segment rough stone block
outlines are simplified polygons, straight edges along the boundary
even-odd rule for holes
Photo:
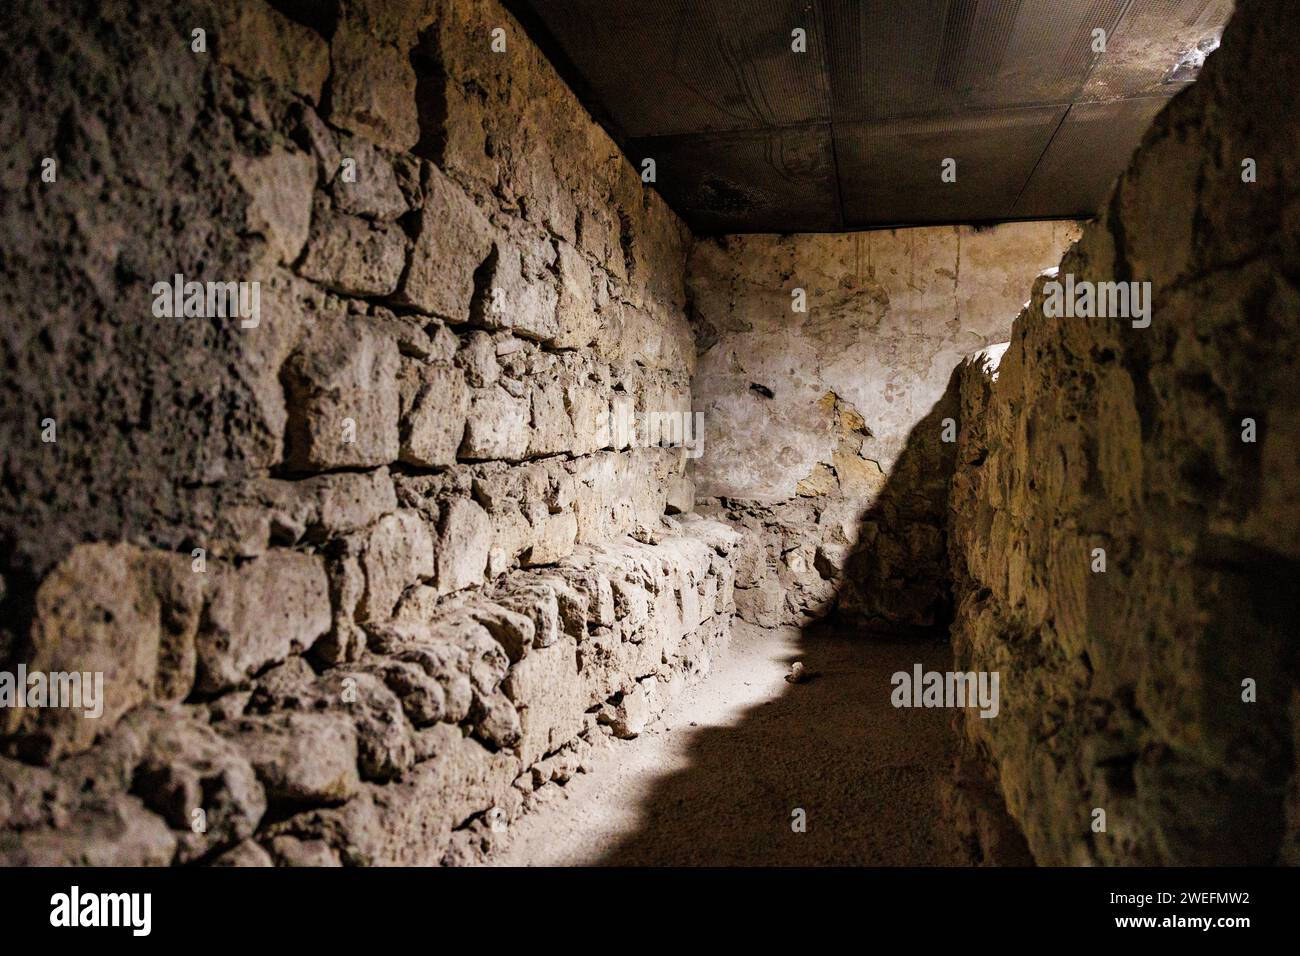
[[[623,695],[617,704],[610,705],[606,719],[616,737],[623,739],[631,739],[637,737],[644,730],[652,715],[650,700],[643,686],[639,682],[630,691]]]
[[[396,290],[406,264],[407,241],[403,232],[397,225],[369,220],[333,211],[324,201],[315,203],[306,252],[298,268],[299,274],[341,294],[374,297],[387,296]]]
[[[672,477],[668,483],[666,505],[666,514],[682,514],[691,512],[695,505],[694,484],[689,476],[683,474]]]
[[[533,536],[531,545],[526,548],[521,558],[521,564],[530,567],[553,564],[572,553],[576,543],[578,530],[576,516],[571,513],[548,513],[535,518],[532,522]]]
[[[407,151],[419,141],[420,135],[416,103],[416,77],[406,52],[374,37],[349,18],[344,18],[335,31],[330,47],[332,66],[329,89],[330,121],[336,126],[369,138],[377,144],[398,151]]]
[[[273,86],[289,90],[314,102],[319,102],[323,86],[330,72],[330,55],[326,43],[316,32],[293,21],[262,0],[233,0],[214,5],[217,27],[211,31],[214,56],[218,62],[251,77],[268,80]]]
[[[479,603],[469,608],[469,612],[478,623],[482,624],[502,647],[512,662],[522,659],[535,640],[536,628],[532,618],[525,614],[494,603]]]
[[[547,648],[535,650],[512,668],[503,685],[503,691],[518,710],[521,728],[520,757],[523,764],[529,766],[577,735],[582,728],[582,715],[586,707],[587,695],[578,674],[575,641],[566,637]]]
[[[468,321],[475,292],[475,273],[491,253],[493,230],[486,217],[466,194],[437,167],[426,163],[423,167],[424,204],[420,216],[418,234],[411,252],[409,264],[395,300],[419,310],[440,316],[455,324]]]
[[[275,148],[268,155],[259,157],[235,156],[231,162],[231,171],[250,197],[245,222],[248,232],[264,237],[276,259],[283,265],[290,266],[296,261],[307,240],[311,223],[313,194],[316,181],[316,164],[311,155]]]
[[[306,650],[330,628],[330,609],[328,582],[321,557],[284,551],[270,551],[265,556],[236,567],[221,565],[209,568],[212,593],[196,643],[198,654],[197,688],[208,693],[235,687],[266,665]]]
[[[500,588],[496,600],[503,606],[528,616],[534,625],[534,644],[539,647],[548,647],[560,637],[559,622],[559,604],[554,588],[547,581],[529,576],[505,582]]]
[[[115,796],[89,804],[75,813],[64,826],[57,829],[45,827],[17,832],[0,843],[0,865],[8,867],[124,866],[164,866],[172,864],[176,849],[176,837],[159,817],[143,808],[138,799],[124,795]]]
[[[364,324],[322,319],[312,339],[290,357],[283,374],[290,412],[286,437],[285,465],[296,470],[375,466],[398,460],[400,449],[399,431],[400,399],[398,383],[399,357],[395,343],[369,330]]]
[[[492,526],[487,514],[476,502],[466,499],[454,499],[444,504],[439,525],[436,584],[439,594],[446,594],[483,582],[492,540]]]
[[[483,295],[476,300],[472,320],[485,328],[497,330],[509,329],[517,335],[552,344],[560,331],[557,315],[558,290],[551,273],[551,257],[538,252],[538,244],[525,245],[522,252],[515,239],[498,236],[495,246],[495,254],[488,261]],[[544,250],[551,250],[550,245],[541,245]]]
[[[737,588],[735,595],[736,614],[743,619],[763,627],[776,627],[783,624],[784,590],[775,576],[764,580],[757,586],[749,588]]]
[[[525,398],[517,398],[500,386],[472,390],[472,399],[459,457],[466,460],[500,459],[511,461],[523,460],[527,455],[530,439],[530,402]]]
[[[62,752],[82,750],[132,708],[151,699],[157,690],[171,698],[188,693],[193,673],[193,639],[201,601],[199,583],[174,566],[177,556],[145,551],[126,545],[78,545],[42,582],[36,593],[28,673],[42,675],[45,696],[79,702],[80,706],[3,708],[4,731],[32,734],[27,748],[32,756],[50,759]],[[25,687],[8,686],[5,694],[33,693],[31,679]]]
[[[456,357],[457,364],[464,369],[469,384],[476,388],[484,388],[495,384],[500,375],[500,367],[496,353],[496,344],[489,333],[479,330],[474,330],[465,338],[464,343]]]
[[[565,407],[563,395],[556,382],[534,385],[531,391],[531,429],[527,453],[531,458],[568,452],[574,445],[574,426]]]
[[[239,751],[207,725],[160,714],[148,724],[147,748],[131,782],[134,791],[178,833],[176,863],[188,863],[207,855],[217,848],[233,846],[253,835],[265,811],[266,799],[252,767]],[[202,811],[203,829],[194,829],[195,811]]]
[[[352,796],[360,786],[356,732],[351,721],[343,714],[291,712],[263,717],[247,717],[219,725],[219,729],[240,748],[264,785],[268,799],[274,804],[306,804],[315,805],[340,803]]]
[[[557,244],[560,281],[557,308],[558,329],[553,344],[558,348],[580,348],[593,342],[599,332],[600,320],[594,299],[592,270],[581,253],[568,243],[562,242]]]
[[[408,211],[408,205],[390,160],[365,139],[348,136],[338,144],[338,171],[333,176],[330,189],[336,209],[345,214],[386,221],[395,219]]]
[[[403,509],[385,516],[370,529],[360,557],[360,567],[365,577],[365,592],[357,607],[358,618],[363,621],[382,622],[390,617],[404,590],[433,576],[435,568],[433,540],[418,512]]]
[[[438,467],[453,464],[462,443],[469,406],[469,391],[466,386],[464,372],[457,367],[428,365],[410,360],[403,360],[400,380],[401,402],[401,461],[423,467]]]

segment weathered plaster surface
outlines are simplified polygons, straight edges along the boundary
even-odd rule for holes
[[[955,365],[970,351],[1005,339],[1025,293],[1027,279],[1056,261],[1079,232],[1075,223],[1036,222],[990,228],[942,227],[840,235],[736,236],[696,243],[688,263],[688,285],[699,353],[692,394],[704,417],[703,454],[695,464],[696,489],[703,508],[746,530],[746,546],[738,578],[737,604],[740,615],[758,624],[803,623],[835,608],[872,626],[933,626],[946,620],[950,606],[945,539],[948,481],[952,469],[955,432],[944,441],[944,421],[957,415],[956,392],[949,389]],[[797,289],[803,289],[806,312],[795,311]]]
[[[793,497],[821,462],[832,467],[838,443],[837,410],[823,399],[831,393],[863,417],[865,430],[859,453],[877,475],[887,475],[912,429],[942,396],[955,365],[969,352],[1006,339],[1025,298],[1026,277],[1056,263],[1079,229],[1071,222],[1011,223],[981,230],[970,227],[931,227],[852,234],[744,235],[696,242],[689,262],[688,279],[700,349],[694,389],[696,407],[705,413],[706,446],[694,472],[698,496],[729,497],[772,503]],[[794,289],[806,290],[807,313],[792,311]]]

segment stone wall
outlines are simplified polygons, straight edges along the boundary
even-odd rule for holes
[[[1151,282],[1155,303],[1149,328],[1124,318],[1049,318],[1044,311],[1045,275],[1016,323],[1005,356],[982,355],[963,371],[960,449],[952,496],[952,554],[957,602],[954,637],[958,668],[1001,672],[1001,709],[996,719],[968,719],[967,735],[987,761],[1039,864],[1256,864],[1300,862],[1300,802],[1296,760],[1300,707],[1295,631],[1300,555],[1300,393],[1296,388],[1300,350],[1300,126],[1292,100],[1300,63],[1300,25],[1285,0],[1244,0],[1196,85],[1173,101],[1148,134],[1104,212],[1061,263],[1057,280]],[[1243,179],[1247,159],[1257,164],[1258,182]]]
[[[703,509],[728,518],[749,531],[740,566],[738,605],[742,616],[761,624],[802,623],[822,615],[838,600],[840,610],[880,626],[927,626],[943,620],[948,604],[945,536],[948,483],[954,444],[942,441],[943,420],[956,415],[956,391],[948,391],[954,367],[967,352],[1005,339],[1024,298],[1025,278],[1055,262],[1078,233],[1077,224],[1042,222],[991,227],[931,227],[840,235],[730,236],[696,243],[689,260],[688,284],[699,352],[694,401],[704,416],[705,442],[693,473]]]
[[[609,424],[617,410],[688,411],[695,350],[685,314],[684,266],[689,236],[494,0],[332,0],[322,3],[23,0],[7,13],[0,79],[12,100],[0,123],[3,471],[0,671],[104,673],[103,711],[5,708],[0,766],[0,861],[7,863],[430,863],[465,860],[543,786],[581,770],[584,750],[611,734],[632,736],[684,681],[701,673],[730,630],[733,532],[690,515],[692,497],[682,449],[635,446]],[[170,318],[168,283],[258,283],[258,308],[217,317],[201,295]]]

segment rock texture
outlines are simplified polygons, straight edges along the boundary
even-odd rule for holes
[[[921,228],[841,235],[731,236],[696,243],[687,270],[699,355],[694,396],[705,417],[705,453],[694,465],[695,488],[709,512],[733,521],[750,536],[738,578],[740,615],[757,624],[806,623],[837,607],[862,623],[891,628],[941,624],[950,611],[945,539],[948,486],[956,434],[944,442],[944,420],[957,416],[952,367],[974,348],[1005,340],[1024,294],[1025,278],[1057,261],[1079,230],[1074,223],[1015,223],[984,229],[965,227]]]
[[[961,446],[953,485],[951,547],[958,604],[954,636],[958,668],[1001,672],[1002,708],[996,720],[968,719],[967,734],[987,761],[1039,864],[1256,864],[1300,862],[1297,775],[1296,582],[1300,569],[1298,348],[1300,344],[1300,194],[1295,183],[1300,134],[1290,80],[1300,73],[1300,34],[1289,4],[1275,0],[1244,0],[1199,81],[1160,115],[1101,215],[1059,265],[1078,280],[1151,282],[1154,298],[1151,326],[1137,329],[1128,319],[1048,318],[1042,277],[1002,356],[980,355],[963,370]],[[1247,159],[1258,162],[1258,182],[1242,180]]]
[[[694,515],[681,449],[631,446],[611,429],[611,409],[687,412],[695,350],[685,313],[687,235],[495,0],[292,3],[131,0],[99,6],[22,0],[7,14],[0,79],[14,100],[0,122],[0,301],[9,320],[0,343],[5,495],[0,496],[0,669],[103,671],[104,712],[43,708],[3,710],[0,786],[0,862],[292,865],[460,862],[547,786],[580,770],[583,750],[609,734],[632,735],[687,681],[701,674],[729,633],[737,535]],[[160,315],[154,283],[259,283],[258,313]]]

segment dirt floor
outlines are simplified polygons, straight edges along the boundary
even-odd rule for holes
[[[499,865],[963,865],[969,863],[944,816],[939,787],[949,774],[955,742],[951,709],[896,709],[890,704],[891,675],[920,661],[927,670],[949,670],[950,650],[942,643],[888,643],[825,632],[807,634],[791,627],[768,631],[737,621],[732,643],[709,677],[685,693],[635,741],[614,741],[596,756],[590,773],[577,775],[547,804],[517,821],[493,862]],[[819,675],[804,684],[790,684],[783,677],[796,659]],[[806,812],[806,833],[793,831],[794,810]]]

